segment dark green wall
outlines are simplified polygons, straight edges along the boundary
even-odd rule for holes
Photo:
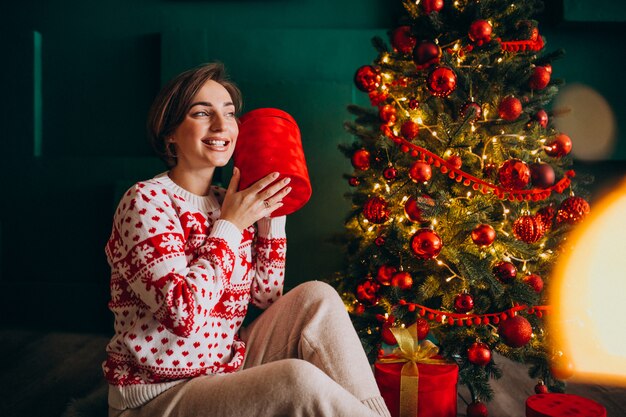
[[[341,252],[327,240],[342,229],[342,220],[349,207],[342,194],[348,189],[340,175],[352,168],[336,149],[339,143],[352,141],[342,128],[347,103],[365,100],[352,84],[354,69],[376,57],[369,39],[394,25],[401,10],[400,1],[383,0],[165,1],[31,1],[2,6],[3,24],[0,28],[2,96],[0,118],[5,156],[0,224],[0,321],[3,325],[108,331],[108,271],[103,252],[117,198],[131,183],[155,175],[164,169],[144,141],[144,122],[147,109],[162,82],[183,69],[209,60],[222,60],[244,92],[245,110],[261,107],[279,107],[291,113],[299,123],[314,191],[310,204],[288,219],[289,248],[287,286],[322,277],[340,268]],[[556,76],[590,85],[606,97],[616,113],[620,129],[626,119],[623,84],[619,78],[624,40],[624,24],[570,23],[562,21],[564,4],[550,1],[544,32],[552,48],[565,47],[569,55],[555,67]],[[626,157],[626,140],[620,130],[620,140],[609,165],[618,174]]]

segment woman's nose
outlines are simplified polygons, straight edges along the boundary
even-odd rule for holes
[[[224,126],[224,116],[218,113],[217,113],[211,122],[209,127],[211,131],[222,131]]]

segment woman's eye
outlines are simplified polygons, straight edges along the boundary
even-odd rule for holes
[[[235,117],[235,112],[229,112],[225,115],[228,117]]]
[[[198,112],[193,113],[193,116],[200,117],[206,117],[210,114],[205,111],[200,111]]]

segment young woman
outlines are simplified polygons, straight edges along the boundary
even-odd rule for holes
[[[106,254],[112,270],[110,307],[115,317],[115,334],[107,347],[108,358],[102,366],[109,385],[109,416],[389,416],[366,358],[342,302],[332,287],[317,281],[301,284],[283,296],[286,244],[285,217],[269,218],[290,190],[287,179],[277,181],[278,173],[272,173],[243,191],[238,189],[239,171],[235,168],[227,191],[212,184],[215,168],[225,166],[233,154],[238,134],[237,114],[242,102],[238,88],[226,79],[221,64],[207,64],[181,74],[164,87],[150,110],[148,125],[153,147],[169,166],[169,171],[132,186],[122,198],[116,212]],[[247,327],[241,325],[250,303],[266,310]]]

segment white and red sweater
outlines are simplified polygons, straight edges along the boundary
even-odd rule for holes
[[[181,188],[164,173],[150,180],[137,183],[125,193],[115,213],[112,233],[105,250],[112,271],[110,309],[115,315],[115,334],[107,347],[108,358],[102,365],[109,386],[109,405],[118,409],[134,408],[142,405],[173,385],[195,376],[234,372],[243,364],[246,345],[236,336],[251,302],[261,308],[266,308],[282,294],[286,253],[285,218],[261,219],[257,224],[258,231],[252,226],[241,233],[231,222],[218,220],[225,189],[212,186],[210,196],[194,195]]]

